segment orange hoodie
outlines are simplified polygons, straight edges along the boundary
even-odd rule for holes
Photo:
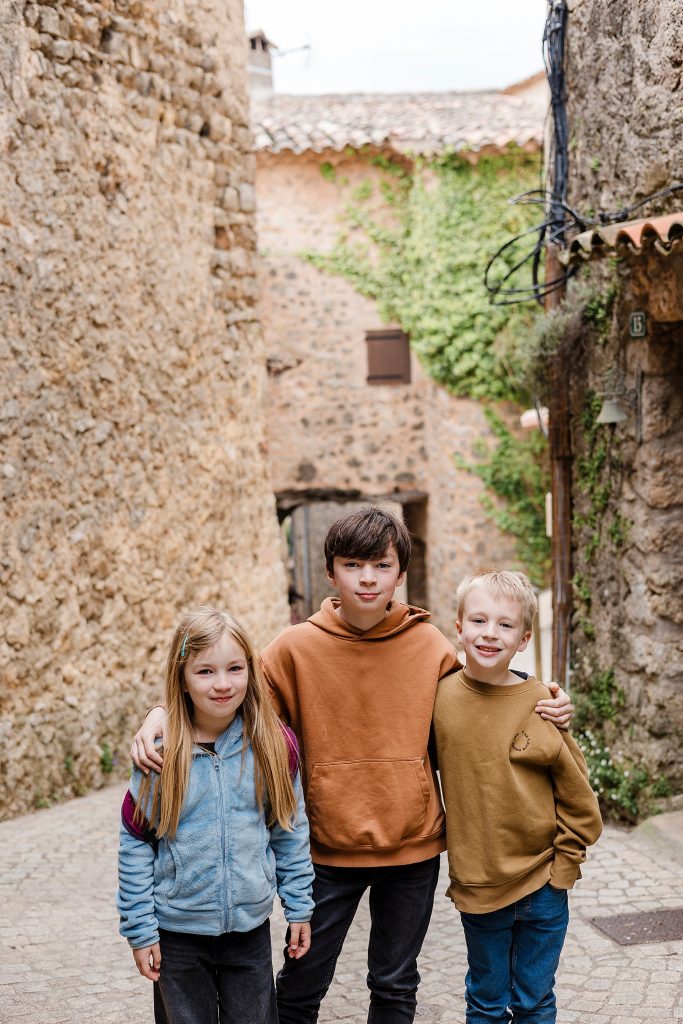
[[[426,751],[438,679],[460,666],[453,646],[428,620],[429,612],[393,601],[384,620],[365,633],[349,625],[336,612],[340,601],[328,598],[308,621],[285,629],[262,653],[263,666],[277,713],[294,729],[300,745],[313,860],[318,863],[346,867],[382,866],[420,862],[445,850],[445,820],[435,774]]]

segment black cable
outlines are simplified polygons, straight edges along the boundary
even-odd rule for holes
[[[552,281],[539,281],[544,265],[543,256],[548,245],[552,243],[565,245],[567,233],[578,234],[593,226],[617,224],[626,220],[636,211],[652,201],[683,191],[683,183],[676,183],[616,211],[600,211],[593,218],[583,215],[567,204],[568,170],[568,127],[564,67],[564,50],[567,16],[566,0],[548,0],[548,9],[542,42],[544,63],[551,96],[550,109],[553,127],[547,164],[551,169],[551,188],[531,190],[509,201],[514,205],[543,205],[546,215],[543,221],[525,230],[503,244],[492,257],[486,267],[484,281],[492,305],[509,305],[535,300],[542,304],[546,295],[562,287],[578,270],[577,265],[571,265]],[[496,281],[490,281],[492,270],[508,251],[528,236],[535,236],[534,246]],[[514,287],[506,283],[529,262],[532,282],[527,286]]]

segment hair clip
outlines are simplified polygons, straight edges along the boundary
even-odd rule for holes
[[[183,639],[181,648],[180,653],[180,657],[183,658],[185,657],[186,649],[186,645],[188,637],[188,634],[186,633]]]

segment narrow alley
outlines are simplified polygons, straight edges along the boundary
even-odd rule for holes
[[[114,902],[118,816],[123,787],[118,783],[79,799],[0,824],[0,1022],[12,1024],[153,1024],[150,984],[138,976],[126,944],[118,935]],[[590,918],[683,907],[683,813],[667,816],[674,834],[668,838],[655,818],[631,833],[609,825],[590,858],[571,900],[572,918],[558,980],[558,1024],[666,1024],[683,1019],[683,940],[621,946],[590,924]],[[446,881],[439,882],[435,912],[420,962],[422,980],[417,1021],[426,1024],[463,1024],[464,941],[457,914],[444,896]],[[364,905],[355,922],[341,958],[333,986],[323,1006],[320,1024],[339,1022],[362,1024],[366,1017],[365,954],[368,910]],[[274,963],[278,962],[284,921],[278,912],[273,917]]]

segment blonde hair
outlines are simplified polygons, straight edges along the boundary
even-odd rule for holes
[[[465,600],[472,589],[479,586],[495,597],[502,597],[516,602],[521,606],[524,632],[529,632],[532,627],[533,620],[538,610],[538,601],[531,583],[527,576],[520,572],[501,570],[491,570],[477,574],[469,575],[462,580],[456,592],[457,612],[458,621],[462,621]]]
[[[248,681],[245,697],[239,709],[243,724],[242,758],[249,743],[253,751],[255,793],[258,807],[266,807],[268,827],[277,823],[290,832],[297,804],[289,769],[289,754],[283,728],[272,707],[257,659],[245,630],[231,615],[208,606],[184,614],[178,623],[171,642],[166,667],[166,697],[167,723],[164,733],[163,750],[164,762],[160,778],[155,776],[150,821],[158,836],[168,835],[171,839],[177,830],[188,785],[194,745],[193,706],[189,693],[184,690],[184,671],[188,658],[214,646],[226,635],[243,650],[248,669]],[[144,778],[136,804],[135,819],[139,822],[145,820],[152,780],[151,775]]]

